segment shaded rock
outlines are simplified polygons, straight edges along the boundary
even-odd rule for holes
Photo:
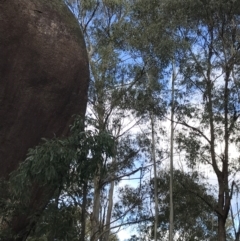
[[[0,1],[0,75],[0,158],[1,164],[0,177],[7,177],[9,173],[17,167],[19,162],[25,159],[27,148],[37,145],[41,137],[50,138],[54,136],[59,136],[65,134],[72,115],[78,113],[84,115],[87,101],[88,73],[88,65],[84,42],[79,28],[77,23],[72,15],[61,1],[47,1],[11,0],[3,1]]]
[[[68,127],[72,120],[72,114],[79,114],[84,116],[86,108],[89,75],[87,55],[84,40],[76,19],[61,0],[0,0],[0,178],[7,180],[10,173],[18,167],[20,162],[24,161],[28,149],[37,145],[43,137],[47,138],[51,138],[55,136],[59,137],[67,134]],[[21,221],[21,227],[13,227],[16,233],[22,232],[22,228],[26,227],[27,223],[25,216],[23,221],[20,217],[16,220],[16,224]],[[39,197],[39,203],[35,202],[34,206],[40,206],[46,202]]]

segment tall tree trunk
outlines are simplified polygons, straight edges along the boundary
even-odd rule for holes
[[[86,213],[87,197],[87,192],[88,186],[87,182],[88,181],[84,182],[83,187],[83,200],[82,205],[81,222],[81,232],[80,241],[84,241],[85,239],[86,223]]]
[[[154,116],[152,112],[150,115],[151,122],[152,136],[152,148],[151,152],[154,169],[154,191],[155,209],[155,215],[154,232],[154,241],[157,241],[157,237],[158,219],[159,212],[158,209],[158,189],[157,172],[157,168],[155,152],[155,138],[154,121]]]
[[[94,195],[93,206],[93,210],[90,218],[91,224],[91,236],[90,241],[95,241],[98,239],[98,235],[100,230],[99,223],[100,203],[100,196],[101,190],[99,186],[99,177],[98,173],[94,179]]]
[[[225,226],[226,220],[222,215],[218,215],[218,241],[226,241],[226,233]]]
[[[170,185],[169,189],[170,193],[170,205],[169,230],[169,241],[173,241],[173,239],[174,233],[173,235],[174,229],[174,219],[173,214],[174,216],[173,209],[173,147],[174,129],[174,84],[176,76],[175,63],[173,59],[173,63],[172,65],[173,69],[172,78],[172,95],[171,114],[171,131],[170,150]]]
[[[108,206],[107,210],[106,225],[104,229],[107,232],[105,232],[103,241],[109,241],[110,231],[110,224],[112,212],[113,204],[113,200],[114,186],[114,182],[113,180],[110,184],[110,187],[108,197]],[[115,163],[115,159],[114,157],[114,161]]]
[[[153,163],[154,171],[154,198],[155,208],[154,227],[154,241],[157,241],[157,237],[158,221],[159,210],[158,209],[158,187],[157,172],[157,168],[156,157],[155,152],[156,154],[155,140],[155,136],[154,119],[154,115],[153,111],[150,111],[149,116],[150,114],[151,128],[151,136],[152,140],[151,151],[151,158]],[[153,76],[150,71],[149,73],[147,73],[148,82],[148,86],[150,89],[152,94],[152,84],[154,76]],[[151,94],[151,97],[152,99],[152,95]]]

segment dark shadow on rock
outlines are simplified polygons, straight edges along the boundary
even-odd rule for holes
[[[86,108],[89,76],[87,54],[82,34],[76,19],[61,0],[0,0],[0,166],[0,178],[8,180],[10,173],[18,168],[20,162],[24,161],[28,149],[37,145],[43,137],[48,138],[65,136],[74,113],[84,116]],[[16,217],[10,226],[16,234],[23,233],[29,222],[28,217]],[[37,189],[33,202],[32,211],[36,208],[43,209],[48,197],[41,195],[45,192]],[[18,240],[25,240],[21,234]]]

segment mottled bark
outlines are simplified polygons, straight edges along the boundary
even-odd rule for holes
[[[101,191],[99,181],[100,178],[98,173],[94,179],[94,193],[93,206],[93,210],[90,217],[91,225],[91,234],[90,241],[97,241],[100,231],[100,223],[99,219],[100,207],[100,199]]]
[[[88,183],[86,180],[83,184],[82,188],[83,192],[82,194],[83,198],[82,205],[81,222],[81,230],[80,241],[85,241],[86,227],[86,213],[87,201],[88,187]]]
[[[219,215],[218,218],[218,241],[226,241],[226,232],[225,227],[226,219]]]
[[[108,195],[108,204],[107,211],[106,222],[106,226],[104,227],[105,231],[104,235],[103,236],[103,240],[105,241],[109,241],[111,231],[110,233],[111,216],[112,217],[113,202],[114,186],[115,186],[114,181],[111,181],[109,190]],[[113,163],[117,162],[116,161],[114,157],[113,159]]]

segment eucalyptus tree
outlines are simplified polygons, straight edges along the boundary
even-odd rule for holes
[[[91,236],[90,240],[109,240],[109,236],[111,227],[116,222],[112,218],[112,210],[114,206],[114,202],[113,198],[115,185],[125,176],[129,176],[141,169],[135,167],[133,160],[137,158],[139,152],[136,141],[129,134],[129,130],[137,123],[141,116],[137,116],[131,113],[131,104],[126,99],[130,90],[142,75],[141,67],[137,67],[125,59],[130,57],[124,43],[125,36],[122,35],[122,31],[129,16],[129,6],[128,1],[121,0],[89,1],[81,1],[69,1],[70,7],[76,14],[83,31],[87,45],[90,67],[91,77],[89,95],[88,112],[94,120],[94,127],[98,132],[106,131],[110,132],[114,137],[115,142],[114,149],[114,156],[111,158],[102,157],[102,161],[98,166],[98,170],[95,174],[94,180],[87,184],[93,187],[88,190],[93,192],[92,199],[90,219],[91,227]]]
[[[89,198],[91,204],[82,208],[82,215],[92,210],[89,216],[91,223],[91,240],[103,239],[107,240],[111,219],[119,211],[121,218],[121,213],[116,205],[114,215],[112,215],[114,185],[123,177],[135,173],[133,162],[140,149],[131,136],[126,136],[123,121],[130,113],[137,121],[149,119],[150,113],[156,119],[162,120],[166,112],[165,102],[170,103],[169,92],[164,92],[165,84],[169,77],[169,63],[175,58],[176,67],[180,73],[176,82],[175,99],[175,120],[180,128],[177,138],[179,150],[184,152],[187,165],[193,169],[200,163],[210,165],[217,178],[218,188],[216,199],[209,200],[195,190],[200,199],[206,203],[215,212],[218,222],[218,241],[226,240],[226,225],[236,180],[232,181],[239,168],[239,164],[235,156],[231,155],[233,149],[238,153],[239,143],[238,133],[239,127],[239,43],[240,39],[239,26],[240,3],[236,1],[218,0],[205,1],[201,0],[171,0],[154,1],[136,0],[128,1],[120,0],[90,1],[71,1],[72,10],[77,14],[86,39],[91,70],[91,78],[89,98],[89,112],[94,118],[94,128],[100,133],[106,131],[110,132],[114,137],[115,143],[113,148],[114,154],[112,158],[100,157],[95,174],[92,180],[86,182],[84,196]],[[148,75],[153,77],[150,85]],[[124,58],[132,59],[124,62]]]
[[[235,184],[234,177],[239,168],[239,164],[232,152],[236,149],[236,155],[238,155],[239,141],[238,135],[239,127],[239,83],[238,78],[239,60],[239,24],[240,4],[236,1],[199,1],[195,2],[191,1],[186,1],[180,2],[176,1],[175,5],[171,5],[172,15],[180,10],[185,11],[186,17],[176,33],[181,38],[186,41],[186,49],[181,54],[179,60],[179,70],[182,76],[178,87],[179,91],[178,106],[176,113],[177,122],[183,127],[179,132],[178,141],[180,149],[186,151],[186,159],[189,166],[193,167],[200,162],[210,166],[215,174],[217,179],[218,189],[216,202],[211,203],[204,199],[206,203],[214,209],[218,219],[218,240],[226,240],[226,230],[225,225],[228,217]]]
[[[170,189],[172,190],[173,180],[173,137],[174,125],[173,121],[174,105],[174,84],[176,76],[175,72],[175,68],[170,68],[169,66],[175,57],[176,45],[177,45],[176,41],[171,34],[168,34],[173,32],[168,26],[166,27],[161,15],[162,7],[160,3],[145,1],[133,1],[132,21],[134,24],[135,29],[133,31],[135,35],[139,37],[140,41],[135,42],[134,39],[129,41],[131,46],[136,50],[134,51],[143,53],[144,58],[143,58],[150,68],[147,70],[151,73],[154,69],[155,75],[155,82],[162,86],[159,88],[151,88],[151,94],[149,99],[153,102],[152,108],[145,103],[144,108],[148,109],[150,113],[151,126],[152,130],[152,157],[154,157],[155,147],[157,144],[159,150],[164,149],[160,145],[160,143],[155,143],[154,132],[154,127],[153,118],[155,121],[167,121],[167,104],[171,105],[171,127],[170,156],[171,176]],[[157,183],[156,162],[155,158],[153,158],[154,166],[154,170],[155,204],[155,217],[154,240],[158,238],[157,232],[158,222],[158,187]],[[171,210],[169,220],[170,221],[169,240],[173,240],[173,210],[172,191],[170,192],[170,202]],[[174,72],[172,75],[172,90],[170,90],[168,80],[171,78],[170,69]],[[161,130],[156,131],[160,134]],[[162,144],[166,146],[166,143]]]
[[[199,196],[204,197],[209,202],[214,202],[215,198],[211,186],[204,183],[200,173],[194,172],[188,174],[178,170],[174,170],[173,196],[174,210],[174,239],[179,241],[184,240],[217,240],[217,219],[212,208],[200,199]],[[170,175],[168,170],[162,170],[159,175],[158,183],[159,193],[159,228],[158,226],[159,234],[159,239],[162,240],[162,238],[167,237],[169,223],[168,219],[170,211],[169,198],[170,193],[168,188],[170,181]],[[227,240],[234,240],[233,238],[232,227],[227,233]],[[153,185],[153,179],[151,182],[151,188]],[[154,225],[150,225],[150,229],[152,229]]]
[[[216,0],[208,1],[200,0],[167,1],[132,1],[135,5],[132,21],[136,20],[140,27],[134,32],[135,36],[143,36],[143,42],[139,41],[139,50],[142,42],[151,49],[149,56],[159,58],[162,64],[164,59],[171,59],[174,55],[180,74],[180,79],[176,88],[176,122],[182,126],[179,131],[178,141],[180,150],[184,150],[186,154],[186,160],[189,166],[194,167],[199,163],[209,164],[216,176],[218,185],[217,198],[215,203],[208,203],[215,211],[218,218],[218,240],[226,240],[225,224],[228,217],[232,197],[236,181],[231,180],[239,169],[239,164],[236,158],[231,153],[234,148],[238,151],[239,145],[238,131],[239,127],[239,68],[239,47],[240,5],[238,1]],[[162,48],[166,51],[161,52]]]
[[[178,241],[191,240],[208,240],[213,241],[217,240],[217,218],[213,209],[199,198],[199,196],[203,197],[210,202],[214,202],[215,198],[211,186],[205,183],[203,177],[196,172],[188,173],[178,170],[174,170],[175,181],[173,184],[173,201],[175,209],[174,216],[175,223],[174,228],[174,240]],[[155,181],[153,177],[151,180],[142,183],[141,193],[138,193],[137,190],[128,189],[128,195],[123,196],[118,204],[119,211],[124,210],[124,206],[127,202],[138,203],[133,210],[133,214],[131,215],[132,221],[137,220],[141,217],[142,221],[144,217],[144,222],[138,222],[136,229],[138,233],[130,239],[142,241],[155,239],[155,214],[151,209],[151,202],[154,202]],[[170,193],[169,189],[170,179],[170,173],[168,169],[162,170],[158,174],[157,180],[158,188],[158,216],[157,239],[165,241],[169,240],[169,216],[170,212],[169,199]],[[234,240],[233,229],[231,225],[227,231],[227,240]],[[125,190],[123,193],[127,193]]]

